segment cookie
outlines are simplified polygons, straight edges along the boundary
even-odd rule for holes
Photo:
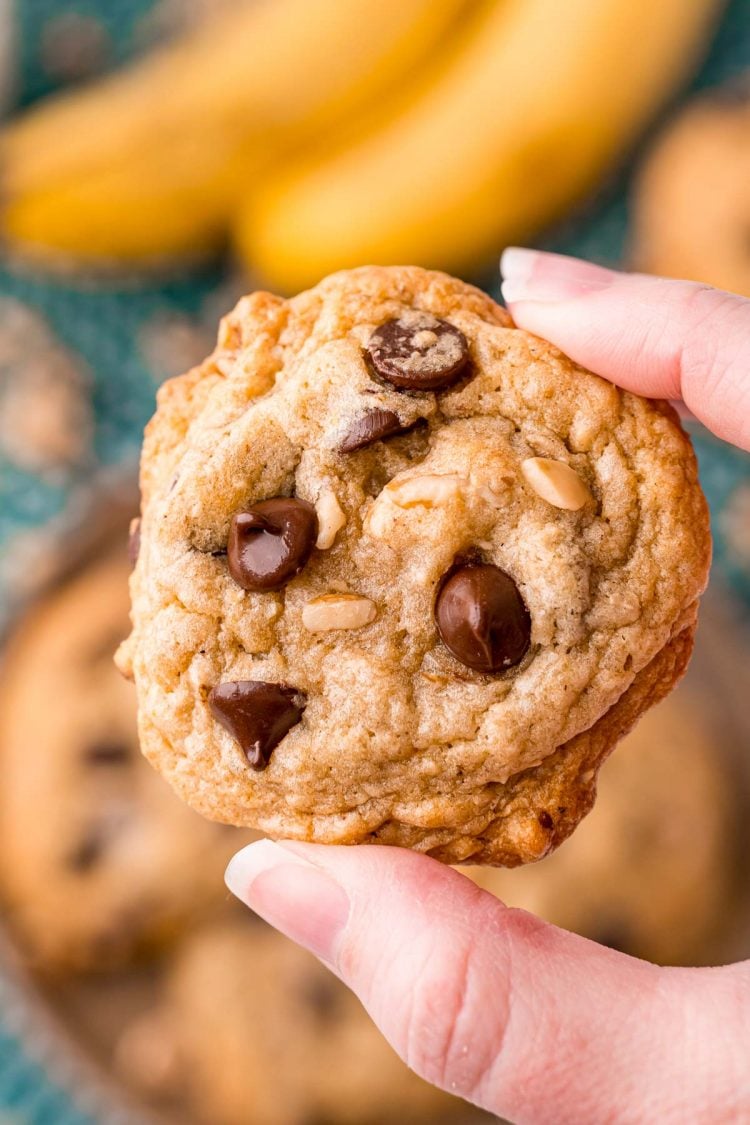
[[[89,377],[82,360],[59,341],[42,315],[31,307],[11,297],[0,295],[0,450],[14,466],[24,471],[60,479],[90,463],[93,421],[89,397]]]
[[[123,549],[93,562],[36,606],[19,625],[4,657],[0,697],[0,755],[3,782],[0,792],[0,889],[10,920],[31,960],[46,971],[108,969],[167,942],[194,919],[224,901],[222,874],[225,861],[245,840],[244,835],[203,820],[177,800],[163,780],[146,764],[137,747],[135,691],[112,666],[112,653],[127,629],[129,567]]]
[[[750,297],[750,123],[750,79],[746,78],[698,97],[684,109],[656,142],[638,178],[634,203],[632,256],[638,268],[659,274],[702,282]]]
[[[686,691],[681,689],[649,713],[625,740],[600,774],[596,807],[564,849],[538,864],[510,871],[465,868],[466,873],[509,905],[526,909],[557,925],[637,957],[663,964],[712,964],[721,958],[721,936],[734,912],[738,806],[723,753],[706,715]]]
[[[138,686],[141,749],[185,799],[208,817],[302,840],[407,845],[447,861],[512,865],[540,858],[566,837],[593,802],[596,770],[617,741],[648,706],[668,691],[685,668],[711,551],[707,515],[691,447],[670,407],[628,395],[576,366],[550,345],[514,327],[505,312],[480,291],[442,274],[404,267],[343,271],[288,302],[261,292],[244,299],[222,324],[218,348],[205,364],[162,388],[143,450],[141,547],[132,583],[133,632],[118,658]]]
[[[485,1121],[489,1118],[423,1082],[400,1061],[351,992],[311,956],[258,921],[244,920],[210,928],[188,940],[173,966],[161,1007],[127,1029],[118,1051],[120,1069],[130,1081],[143,1082],[153,1093],[154,1083],[176,1089],[200,1120],[215,1125],[308,1125],[313,1121],[334,1125],[383,1125],[387,1122],[429,1123]]]

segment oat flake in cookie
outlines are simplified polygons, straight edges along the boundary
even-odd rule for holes
[[[335,843],[385,843],[413,847],[447,861],[513,865],[539,858],[563,840],[592,805],[598,766],[639,715],[673,686],[687,664],[710,555],[708,520],[691,446],[671,409],[624,393],[573,364],[550,345],[514,327],[506,313],[481,292],[443,274],[399,266],[341,272],[288,302],[262,292],[243,299],[222,324],[217,349],[202,366],[163,386],[143,452],[141,546],[132,582],[133,631],[118,660],[138,683],[141,747],[189,804],[210,817],[284,836]]]

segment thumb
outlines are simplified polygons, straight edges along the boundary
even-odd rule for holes
[[[384,847],[334,847],[263,840],[249,846],[232,859],[227,872],[228,888],[270,923],[318,955],[356,992],[379,1027],[407,1064],[428,1081],[518,1123],[574,1123],[729,1120],[750,1105],[746,1064],[750,1033],[747,1014],[750,978],[745,965],[713,970],[665,970],[611,951],[506,907],[457,872],[415,852]]]
[[[750,450],[750,300],[697,284],[613,271],[569,257],[510,247],[502,256],[503,295],[518,325],[549,340],[583,366],[629,390],[648,397],[684,400],[689,409],[716,435]]]

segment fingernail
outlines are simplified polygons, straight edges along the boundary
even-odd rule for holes
[[[225,884],[234,895],[275,928],[328,963],[335,963],[338,940],[348,920],[350,904],[344,889],[323,869],[306,858],[298,844],[293,852],[283,845],[267,840],[262,840],[248,846],[233,857],[225,873]]]
[[[575,258],[518,247],[508,247],[501,256],[500,267],[503,277],[501,291],[506,304],[524,301],[554,302],[574,299],[591,292],[601,290],[612,284],[618,275],[614,271]]]
[[[527,280],[533,272],[541,252],[521,247],[509,246],[503,252],[500,259],[500,272],[505,280],[511,279],[521,282]]]

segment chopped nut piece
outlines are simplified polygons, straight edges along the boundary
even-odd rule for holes
[[[372,622],[376,616],[376,607],[370,599],[360,595],[344,594],[326,594],[313,599],[304,606],[302,612],[302,623],[310,632],[357,629]]]
[[[337,534],[346,523],[346,517],[333,490],[325,489],[321,494],[315,506],[318,518],[319,532],[316,543],[316,547],[321,550],[329,549],[333,544]]]
[[[563,462],[547,458],[535,457],[524,460],[520,466],[526,480],[533,490],[543,499],[552,505],[561,509],[576,511],[585,505],[592,497],[589,489],[575,470]]]
[[[408,509],[419,506],[427,508],[438,508],[444,506],[468,486],[468,479],[455,474],[427,474],[404,479],[392,481],[384,487],[371,508],[365,521],[365,531],[376,537],[383,537],[389,524],[388,515],[393,512],[393,508]]]
[[[466,478],[453,474],[428,474],[389,483],[383,491],[387,493],[390,500],[399,507],[408,508],[416,506],[439,507],[456,495],[467,482]]]

